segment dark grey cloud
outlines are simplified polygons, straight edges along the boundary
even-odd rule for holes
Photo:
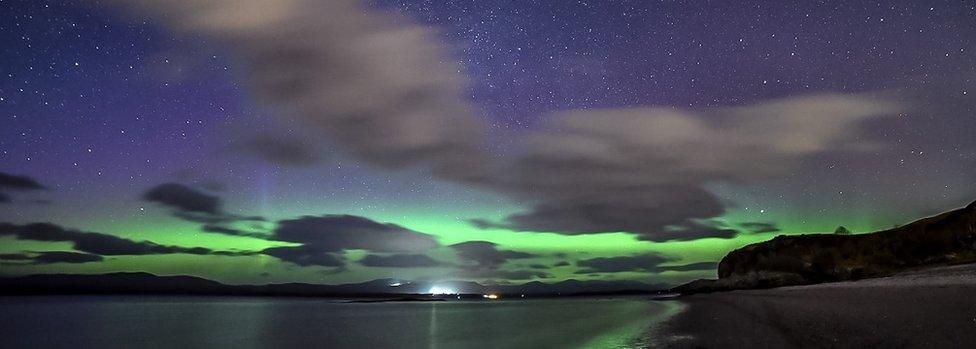
[[[77,264],[104,261],[104,257],[94,254],[73,252],[55,251],[46,251],[44,252],[34,252],[31,254],[0,254],[0,260],[11,261],[19,261],[28,262],[31,264],[49,264],[62,263]]]
[[[690,219],[703,219],[721,215],[724,211],[724,207],[713,195],[702,189],[690,186],[667,186],[645,187],[636,185],[632,187],[608,188],[606,192],[593,192],[584,196],[568,191],[563,194],[543,194],[535,198],[549,198],[533,206],[529,211],[508,216],[503,222],[495,223],[482,220],[472,222],[481,227],[496,227],[522,231],[555,232],[570,235],[616,232],[648,233],[653,232],[654,236],[665,234],[665,227],[685,223]],[[530,159],[523,159],[525,167],[548,166]],[[576,193],[590,191],[584,187]],[[548,170],[539,171],[539,175],[544,175]]]
[[[33,257],[27,254],[19,253],[5,253],[0,255],[0,260],[9,261],[29,261],[33,259]]]
[[[187,254],[206,255],[210,254],[223,255],[237,255],[243,253],[223,251],[215,251],[200,247],[184,247],[158,244],[148,241],[135,241],[118,237],[113,235],[67,229],[57,225],[48,223],[33,223],[20,225],[8,223],[0,223],[0,236],[12,236],[21,240],[50,241],[63,241],[72,243],[74,249],[83,252],[105,256],[114,255],[141,255],[164,254]]]
[[[202,231],[227,235],[251,237],[265,239],[269,236],[267,233],[254,232],[246,231],[230,227],[220,225],[212,224],[205,224],[201,229]]]
[[[29,191],[43,190],[47,188],[41,184],[36,180],[30,177],[0,172],[0,190],[10,190]],[[0,203],[9,203],[13,201],[10,195],[2,191],[0,191]]]
[[[143,199],[152,202],[156,202],[175,209],[181,212],[218,216],[224,214],[221,210],[221,201],[218,197],[204,193],[185,185],[176,183],[166,183],[155,186],[143,194]]]
[[[27,190],[42,190],[47,188],[31,177],[10,174],[8,173],[0,172],[0,188],[8,189]]]
[[[691,221],[682,225],[670,226],[663,231],[655,235],[654,239],[672,241],[687,241],[705,238],[711,238],[732,239],[739,235],[739,231],[723,227],[720,223],[704,221]],[[648,240],[653,238],[645,236],[637,236],[641,239]]]
[[[541,264],[530,264],[532,265],[527,266],[532,269],[548,269],[549,267],[545,265]]]
[[[177,183],[164,183],[151,188],[142,195],[142,199],[150,202],[154,202],[173,209],[173,215],[179,218],[190,221],[204,223],[213,228],[210,232],[223,233],[230,230],[217,229],[219,223],[243,220],[262,221],[263,217],[249,216],[240,216],[227,213],[223,211],[221,198],[203,192],[189,186]]]
[[[899,112],[899,105],[873,96],[815,95],[770,101],[755,105],[703,110],[684,110],[673,108],[643,108],[573,111],[554,116],[551,128],[528,134],[523,154],[493,186],[533,205],[528,211],[511,215],[500,222],[474,221],[475,226],[502,227],[515,230],[553,232],[570,235],[609,232],[633,232],[644,240],[658,241],[735,236],[731,229],[671,229],[722,215],[726,205],[705,187],[714,182],[751,183],[788,175],[807,159],[832,151],[863,152],[878,149],[881,145],[863,138],[862,122]]]
[[[604,273],[629,272],[661,272],[661,264],[675,261],[676,258],[656,253],[646,253],[630,256],[608,257],[602,257],[577,261],[577,266],[581,267],[577,274]]]
[[[38,252],[36,256],[33,257],[33,262],[37,264],[68,263],[75,263],[73,264],[83,263],[98,262],[105,259],[101,255],[86,253],[55,251],[49,252]]]
[[[370,254],[359,260],[359,264],[370,267],[404,268],[433,267],[442,266],[446,264],[436,260],[426,255],[418,254],[402,254],[382,255]]]
[[[567,261],[560,261],[553,264],[553,267],[557,267],[568,266],[571,264]]]
[[[411,230],[395,224],[377,222],[364,217],[348,215],[324,215],[322,216],[305,216],[293,219],[279,221],[278,227],[272,232],[271,239],[290,242],[300,243],[311,246],[315,246],[326,251],[340,251],[346,249],[360,249],[375,252],[418,252],[438,247],[439,243],[430,235]]]
[[[261,253],[301,266],[345,267],[345,262],[340,252],[323,250],[314,246],[309,246],[282,247],[274,247],[265,249]]]
[[[772,222],[748,222],[744,223],[741,223],[740,226],[745,229],[752,233],[768,233],[779,232],[780,228],[776,224]]]
[[[465,270],[462,275],[467,278],[486,279],[513,280],[545,279],[548,278],[552,278],[552,275],[542,270],[516,270],[494,269],[475,269],[471,270]]]
[[[525,252],[499,249],[497,244],[486,241],[468,241],[449,246],[461,261],[455,274],[459,277],[489,280],[497,279],[512,280],[524,280],[540,278],[551,278],[552,275],[540,269],[534,269],[538,266],[530,266],[530,270],[511,270],[503,268],[504,264],[511,260],[532,258],[539,257],[539,255]]]
[[[460,259],[466,262],[475,263],[471,267],[475,269],[489,269],[494,270],[509,260],[514,259],[520,259],[537,257],[537,255],[529,253],[509,250],[499,250],[497,244],[486,241],[468,241],[449,246],[451,247]]]
[[[700,271],[717,270],[719,262],[699,262],[697,263],[693,263],[680,265],[660,266],[659,269],[661,271],[677,271],[681,272],[690,271]]]
[[[295,247],[278,247],[264,250],[264,253],[302,266],[315,265],[333,267],[345,265],[341,254],[344,250],[357,249],[381,253],[410,253],[421,252],[440,246],[433,236],[414,231],[395,224],[381,223],[363,217],[347,215],[325,215],[323,216],[307,216],[280,221],[277,227],[268,238],[272,240],[299,243],[303,245]]]
[[[679,265],[661,265],[664,264],[674,262],[676,258],[655,253],[647,253],[630,256],[610,257],[596,258],[578,261],[577,265],[582,268],[575,273],[580,274],[606,273],[629,272],[640,272],[657,273],[669,271],[687,272],[688,271],[697,271],[716,270],[719,262],[702,262]]]

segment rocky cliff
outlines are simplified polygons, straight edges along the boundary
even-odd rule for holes
[[[690,293],[737,289],[761,288],[851,280],[890,275],[904,270],[932,265],[968,263],[976,262],[976,201],[966,207],[916,221],[900,227],[872,233],[855,235],[819,234],[780,236],[768,241],[749,245],[731,252],[720,263],[718,269],[719,280],[698,280],[678,287],[673,290],[683,293]]]

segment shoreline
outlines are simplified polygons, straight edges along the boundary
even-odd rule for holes
[[[668,319],[652,336],[656,338],[654,347],[675,348],[776,347],[956,347],[976,345],[976,263],[912,271],[885,278],[760,290],[744,290],[684,296],[672,301],[686,304],[684,311]]]

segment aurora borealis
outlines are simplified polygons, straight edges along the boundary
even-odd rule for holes
[[[671,284],[714,274],[714,263],[732,249],[783,234],[829,232],[842,225],[856,232],[875,231],[976,200],[976,42],[976,5],[969,2],[740,2],[724,4],[689,2],[336,1],[246,1],[228,8],[229,1],[155,3],[3,1],[0,7],[0,174],[0,272],[14,274],[131,271],[194,275],[231,283],[311,282],[342,283],[384,278],[513,282],[606,279]]]

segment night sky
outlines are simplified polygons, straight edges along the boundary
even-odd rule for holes
[[[715,275],[715,263],[730,250],[780,234],[830,232],[842,225],[857,233],[882,229],[976,201],[976,3],[969,1],[830,2],[560,1],[257,1],[60,2],[4,0],[0,6],[0,274],[134,272],[194,275],[232,283],[306,282],[343,283],[383,278],[512,282],[604,279],[672,283]]]

